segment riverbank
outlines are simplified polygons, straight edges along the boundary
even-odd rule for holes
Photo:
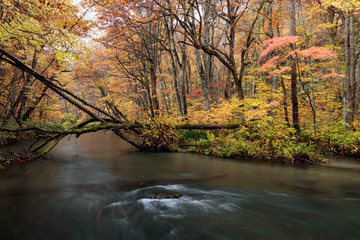
[[[259,120],[247,123],[240,127],[235,129],[217,129],[213,130],[195,129],[187,129],[177,130],[176,128],[166,125],[162,128],[155,127],[143,129],[144,131],[141,135],[148,150],[153,152],[166,151],[175,152],[180,150],[184,152],[195,152],[206,155],[210,155],[222,158],[245,159],[260,161],[278,162],[293,165],[304,165],[308,164],[319,165],[328,163],[327,159],[323,157],[323,153],[330,152],[342,156],[360,156],[359,137],[359,132],[346,132],[338,129],[335,131],[319,131],[315,134],[304,131],[299,134],[292,128],[284,124],[271,124],[271,121]],[[5,140],[4,143],[11,143],[17,141],[34,137],[38,135],[37,131],[15,132],[0,132]],[[63,126],[51,124],[52,125],[35,123],[39,126],[43,129],[59,129],[64,132]],[[15,158],[25,162],[29,157]],[[7,158],[3,159],[7,164]],[[28,123],[29,126],[34,123]]]
[[[34,132],[26,132],[8,133],[0,132],[0,147],[2,147],[6,145],[13,144],[26,140],[31,139],[36,137],[36,133]],[[1,169],[14,164],[23,164],[31,160],[31,156],[30,158],[26,153],[25,155],[13,152],[4,152],[0,151],[0,169]]]
[[[332,153],[339,156],[360,157],[360,131],[355,129],[350,131],[341,125],[319,129],[315,132],[312,130],[304,130],[299,133],[285,124],[275,124],[269,119],[263,119],[245,123],[241,128],[229,130],[225,129],[215,131],[199,130],[184,130],[179,132],[179,144],[188,146],[185,150],[220,157],[246,159],[259,159],[274,162],[278,161],[289,164],[322,164],[327,163],[327,159],[322,156],[326,153]]]
[[[321,154],[320,156],[324,159],[324,163],[317,163],[309,164],[302,161],[298,161],[291,164],[285,162],[280,160],[269,160],[249,158],[243,158],[221,157],[217,158],[245,162],[259,163],[261,164],[268,163],[272,165],[290,165],[296,167],[303,167],[314,166],[325,167],[350,170],[360,171],[360,158],[354,157],[344,156],[332,154]],[[204,148],[201,153],[196,151],[188,151],[189,147],[196,148],[193,146],[182,146],[179,151],[181,153],[190,153],[204,155],[210,155],[216,157],[214,155],[202,153],[206,150]]]
[[[341,156],[335,155],[331,155],[327,154],[323,156],[323,157],[327,159],[328,163],[326,164],[320,165],[322,166],[332,168],[345,169],[357,171],[360,171],[360,158],[350,157]]]
[[[17,144],[17,143],[21,144],[21,142],[35,138],[37,134],[36,133],[24,132],[20,132],[22,133],[8,134],[1,134],[0,147],[0,169],[4,169],[12,165],[21,165],[33,160],[33,159],[28,152],[22,152],[22,153],[10,151],[1,151],[1,148],[4,147],[11,145]]]

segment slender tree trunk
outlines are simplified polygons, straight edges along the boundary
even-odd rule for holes
[[[200,85],[202,90],[203,102],[203,107],[206,112],[210,110],[210,80],[212,73],[212,57],[204,51],[201,56],[200,49],[195,48],[195,52],[197,68],[200,80]],[[206,46],[210,44],[210,5],[209,7],[210,1],[208,1],[205,7],[203,20],[204,24],[203,29],[203,35],[204,43]],[[193,17],[193,25],[195,25],[195,17]],[[194,11],[190,12],[194,15]]]
[[[224,97],[226,100],[230,100],[231,96],[231,73],[229,69],[225,68],[226,74],[225,86],[224,93]]]
[[[184,117],[184,114],[181,102],[181,98],[179,88],[178,80],[178,76],[176,66],[174,62],[172,60],[172,68],[171,72],[173,77],[173,83],[175,94],[175,98],[179,111],[180,116]]]
[[[19,77],[19,72],[20,72],[18,68],[15,68],[13,72],[12,82],[10,88],[10,90],[8,96],[8,104],[7,109],[10,111],[6,114],[8,115],[4,118],[7,120],[11,118],[11,116],[14,116],[15,112],[15,108],[14,110],[12,106],[13,106],[16,99],[16,88],[17,86],[16,82]]]
[[[283,100],[284,116],[285,120],[288,126],[290,126],[290,124],[288,112],[287,101],[288,101],[287,98],[287,93],[285,85],[284,80],[281,75],[280,77],[281,85],[283,92]]]
[[[236,23],[235,25],[236,18],[234,15],[234,9],[235,7],[230,0],[227,0],[227,7],[229,22],[229,33],[228,37],[229,45],[229,60],[232,68],[230,69],[235,83],[238,94],[239,99],[244,99],[244,95],[242,85],[241,78],[240,80],[238,74],[237,69],[237,65],[235,59],[235,51],[236,31]]]
[[[17,119],[21,119],[26,104],[28,100],[29,89],[31,82],[31,74],[23,72],[22,73],[24,81],[23,85],[20,91],[19,92],[15,102],[13,103],[11,108],[13,112],[14,115],[16,111],[16,117]],[[34,53],[31,65],[32,70],[33,68],[34,70],[37,64],[37,50],[35,50]]]
[[[237,64],[236,64],[234,55],[235,51],[234,49],[235,47],[235,26],[232,25],[230,28],[230,34],[229,47],[230,59],[232,66],[231,72],[235,83],[238,94],[238,96],[240,99],[244,99],[244,94],[242,86],[242,79],[239,78],[237,70]]]
[[[33,112],[35,110],[36,106],[40,104],[41,100],[46,96],[46,93],[49,88],[48,86],[44,86],[41,91],[41,93],[35,100],[32,104],[32,107],[31,105],[23,115],[22,118],[23,122],[24,121],[28,120],[30,116]]]
[[[168,102],[168,98],[166,94],[165,96],[164,90],[166,90],[167,89],[166,84],[163,78],[161,76],[159,79],[160,90],[161,92],[161,97],[163,104],[164,111],[165,111],[168,116],[170,114],[169,109],[170,111],[170,104]],[[159,66],[158,70],[160,74],[162,74],[162,70],[160,66]]]
[[[292,56],[291,59],[291,94],[292,110],[293,126],[296,130],[298,132],[300,131],[299,118],[298,102],[297,93],[297,73],[296,60],[297,62],[296,56]],[[289,0],[290,2],[290,26],[291,34],[292,36],[296,36],[296,17],[295,4],[295,0]],[[296,48],[295,44],[292,44],[292,48],[294,49]]]
[[[17,117],[22,120],[25,108],[25,107],[29,100],[29,95],[32,76],[28,72],[26,75],[26,79],[25,83],[26,83],[21,101]],[[34,70],[35,69],[38,61],[37,55],[38,51],[35,48],[31,66]]]
[[[354,39],[354,15],[351,13],[345,17],[345,97],[346,101],[345,112],[345,121],[348,127],[350,127],[353,121],[355,116],[359,114],[354,112],[359,110],[357,105],[359,100],[354,97],[359,94],[355,90],[357,89],[356,84],[357,80],[355,74],[356,65]]]
[[[212,81],[213,69],[213,56],[210,55],[204,52],[203,53],[203,58],[204,74],[202,79],[201,77],[201,84],[203,92],[203,98],[204,110],[209,112],[210,108],[210,82]],[[210,35],[211,13],[209,3],[210,5],[211,1],[206,2],[208,3],[205,8],[204,17],[204,33],[203,37],[204,39],[204,43],[207,45],[213,45],[213,42],[211,42]],[[197,57],[197,59],[201,59],[199,58]],[[198,48],[197,51],[199,51]]]
[[[206,75],[203,63],[201,58],[200,51],[199,49],[195,49],[195,53],[196,57],[197,67],[200,79],[201,84],[201,88],[203,92],[202,94],[203,96],[203,100],[204,110],[207,111],[210,109],[209,98],[209,84],[208,79],[206,76]]]
[[[355,83],[354,90],[354,102],[353,111],[354,115],[353,116],[353,120],[356,121],[359,119],[359,100],[360,82],[360,64],[359,57],[357,60],[355,76],[355,80],[354,85]]]
[[[156,66],[156,62],[157,61],[154,60],[150,61],[150,75],[151,85],[150,83],[151,89],[151,93],[150,91],[151,99],[151,105],[153,109],[152,114],[153,112],[153,117],[158,114],[159,107],[159,103],[157,95],[157,81]]]
[[[268,38],[272,38],[274,37],[273,22],[273,1],[271,1],[273,0],[269,1],[268,6],[268,11],[269,23],[268,28],[269,26],[269,33],[267,35],[270,37]]]
[[[178,53],[176,46],[174,35],[174,30],[173,19],[169,18],[171,19],[166,19],[165,25],[166,27],[166,32],[168,39],[168,50],[170,57],[171,66],[172,66],[171,74],[173,77],[173,83],[175,94],[175,99],[177,103],[179,111],[179,113],[181,117],[185,117],[187,110],[185,109],[186,105],[186,99],[185,90],[183,86],[181,81],[185,81],[185,75],[179,77],[178,68],[180,68],[180,75],[185,73],[186,71],[186,63],[183,63],[185,68],[182,68],[182,64],[180,61]],[[185,58],[185,62],[186,60],[186,56],[184,56]],[[183,80],[180,79],[183,78]],[[185,100],[185,105],[184,103]]]
[[[242,92],[242,85],[243,79],[245,75],[245,71],[248,64],[249,66],[248,60],[248,56],[249,50],[254,40],[253,33],[254,28],[258,20],[260,12],[264,5],[264,2],[262,2],[257,10],[256,15],[253,21],[247,34],[247,36],[244,48],[241,51],[241,64],[238,76],[238,81]],[[244,98],[244,94],[242,93],[243,96],[242,100]]]
[[[184,116],[188,115],[187,114],[186,92],[186,69],[186,47],[185,43],[182,43],[180,47],[181,49],[181,56],[182,60],[180,66],[180,76],[179,80],[180,90],[180,102],[182,107],[183,115]],[[184,38],[184,42],[186,39],[186,35]]]

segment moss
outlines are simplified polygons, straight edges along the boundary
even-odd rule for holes
[[[59,135],[48,148],[45,149],[42,153],[38,155],[38,157],[42,157],[46,155],[49,152],[55,147],[56,147],[56,146],[64,136],[65,135]]]

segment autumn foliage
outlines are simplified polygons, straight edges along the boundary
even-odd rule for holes
[[[358,134],[353,134],[343,148],[329,135],[340,135],[349,130],[357,132],[359,123],[359,89],[360,83],[358,11],[360,7],[359,1],[297,1],[295,8],[296,15],[292,17],[288,1],[251,1],[149,0],[47,1],[5,0],[0,3],[0,47],[44,75],[56,85],[74,93],[88,103],[124,122],[139,121],[146,124],[167,123],[160,126],[146,129],[140,136],[146,136],[152,149],[150,138],[162,146],[164,139],[176,143],[179,137],[168,125],[186,123],[225,124],[237,122],[246,123],[246,129],[206,134],[207,147],[212,147],[211,154],[229,156],[246,154],[253,157],[286,159],[291,162],[304,157],[309,152],[306,159],[318,159],[317,145],[323,151],[329,150],[323,147],[325,139],[333,144],[334,151],[346,154],[354,150],[343,150],[353,143],[357,143]],[[33,76],[0,57],[0,112],[3,125],[30,120],[34,122],[52,122],[70,126],[85,120],[90,114],[80,110],[39,82]],[[293,121],[290,115],[295,108],[291,103],[293,78],[295,78],[300,130],[296,134],[292,129]],[[101,118],[107,117],[88,106],[82,105],[87,110]],[[296,18],[295,34],[291,33],[290,25],[294,18]],[[255,155],[263,145],[267,150],[260,156]],[[216,143],[223,146],[224,151],[215,147]],[[302,136],[310,142],[301,141]],[[256,129],[262,129],[263,136]]]

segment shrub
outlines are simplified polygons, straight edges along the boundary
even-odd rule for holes
[[[178,138],[178,134],[175,130],[175,129],[163,123],[158,122],[157,125],[152,125],[144,127],[142,134],[139,136],[143,137],[144,141],[143,146],[142,146],[144,150],[155,151],[175,151],[177,150]]]
[[[207,131],[203,130],[179,130],[178,132],[179,140],[179,144],[190,145],[196,145],[200,144],[205,141],[207,141]]]
[[[347,130],[344,126],[340,125],[329,127],[323,129],[317,134],[313,137],[314,141],[318,147],[322,152],[333,152],[336,154],[347,156],[360,156],[360,131],[355,131]]]
[[[203,152],[221,157],[252,158],[270,160],[278,160],[289,163],[293,163],[297,161],[315,163],[324,162],[320,154],[315,145],[311,142],[299,142],[295,130],[283,124],[273,124],[271,117],[250,122],[242,128],[237,130],[220,130],[222,131],[208,133],[208,149]]]

